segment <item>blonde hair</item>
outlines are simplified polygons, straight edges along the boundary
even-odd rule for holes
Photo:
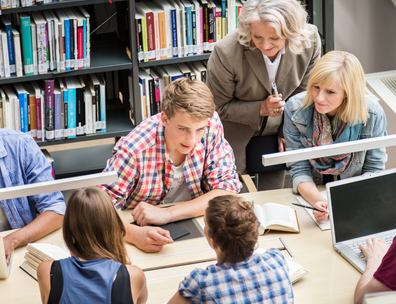
[[[337,51],[331,51],[324,55],[315,65],[309,79],[307,93],[302,105],[309,106],[314,103],[312,92],[312,86],[331,86],[336,83],[343,88],[345,96],[343,102],[338,108],[337,113],[340,119],[348,123],[352,126],[360,123],[364,123],[368,120],[369,116],[366,104],[366,95],[370,94],[366,86],[364,72],[362,67],[358,59],[354,55],[347,52]]]
[[[290,51],[297,54],[301,54],[305,48],[311,47],[311,41],[309,36],[313,33],[313,29],[307,25],[308,14],[298,0],[248,0],[243,6],[240,14],[238,18],[238,31],[239,35],[238,39],[241,44],[248,47],[252,50],[256,48],[251,35],[251,25],[253,22],[260,21],[274,28],[277,34],[281,39],[285,39]]]
[[[172,118],[176,113],[178,111],[184,112],[193,118],[199,121],[210,118],[214,115],[215,107],[213,100],[213,95],[207,86],[202,82],[198,80],[191,81],[189,78],[180,78],[170,83],[165,89],[161,106],[161,110],[165,113],[168,118]]]

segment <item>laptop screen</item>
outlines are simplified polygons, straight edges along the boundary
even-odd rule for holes
[[[335,241],[339,242],[393,229],[396,229],[396,172],[386,174],[374,177],[333,186],[330,185],[330,190],[334,229],[335,235]]]

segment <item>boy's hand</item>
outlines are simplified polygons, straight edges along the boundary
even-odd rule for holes
[[[133,225],[129,226],[134,226],[133,229],[132,243],[140,249],[146,252],[158,252],[162,250],[163,246],[167,244],[171,244],[174,242],[170,235],[169,231],[163,229],[158,227],[140,227]]]
[[[172,220],[169,215],[169,208],[160,208],[149,204],[144,202],[140,202],[137,206],[132,212],[132,216],[138,225],[143,226],[154,224],[155,225],[163,225],[168,223]]]

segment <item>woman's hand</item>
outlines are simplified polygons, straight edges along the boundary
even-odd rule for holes
[[[282,100],[282,94],[279,94],[279,98],[273,95],[269,95],[267,99],[262,101],[260,111],[260,116],[267,116],[276,117],[282,115],[282,114],[284,110],[285,101]]]
[[[313,214],[318,222],[321,221],[330,219],[329,218],[328,206],[327,202],[320,201],[320,202],[315,203],[314,207],[317,209],[325,211],[326,212],[319,212],[314,210],[313,213]]]

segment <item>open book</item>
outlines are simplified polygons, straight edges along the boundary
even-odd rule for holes
[[[35,279],[37,280],[37,268],[41,262],[50,260],[51,261],[58,260],[70,257],[70,253],[63,249],[57,246],[52,244],[34,243],[29,243],[27,246],[27,251],[25,255],[25,260],[20,267],[24,271]]]
[[[257,217],[260,224],[259,231],[260,235],[264,234],[266,229],[270,229],[275,230],[300,233],[300,228],[298,222],[296,211],[289,207],[280,204],[272,203],[267,203],[262,206],[254,204],[254,211]]]

